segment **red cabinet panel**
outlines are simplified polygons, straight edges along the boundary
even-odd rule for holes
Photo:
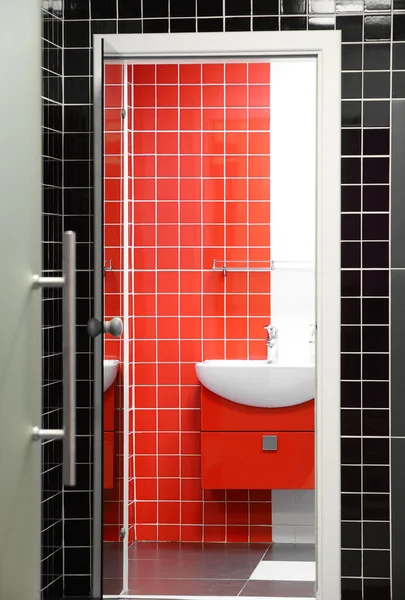
[[[277,408],[259,408],[237,404],[229,401],[211,392],[202,386],[201,407],[201,431],[266,431],[314,431],[314,400],[296,406]]]
[[[202,432],[202,489],[314,489],[314,434],[310,432],[278,432],[273,430],[273,432]],[[263,436],[275,436],[277,440],[277,450],[263,450]]]
[[[104,394],[104,431],[114,431],[114,414],[115,392],[116,387],[114,383]]]
[[[104,432],[104,489],[112,489],[114,485],[114,432]]]

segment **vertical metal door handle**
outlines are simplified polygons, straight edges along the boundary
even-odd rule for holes
[[[65,437],[64,441],[63,454],[64,484],[71,486],[76,486],[76,242],[76,233],[69,231],[64,233],[63,256],[63,269],[65,280],[63,291],[63,393],[64,427]]]
[[[75,232],[66,231],[63,238],[63,277],[41,277],[37,275],[33,276],[33,288],[63,287],[63,429],[45,430],[34,426],[32,436],[35,440],[64,438],[63,457],[63,464],[64,484],[70,486],[76,486],[76,236]]]

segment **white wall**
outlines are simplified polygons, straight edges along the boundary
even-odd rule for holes
[[[315,270],[287,270],[279,261],[305,261],[315,264],[315,210],[316,204],[315,191],[316,141],[316,64],[314,60],[271,62],[271,257],[280,271],[273,271],[271,277],[271,323],[277,326],[279,334],[279,362],[300,363],[310,361],[310,327],[315,317]],[[273,517],[273,542],[309,543],[315,541],[314,524],[315,520],[314,493],[310,491],[288,490],[275,490],[272,495]]]

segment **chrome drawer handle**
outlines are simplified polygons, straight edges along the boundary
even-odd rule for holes
[[[276,451],[277,449],[277,436],[271,435],[263,435],[262,438],[262,450],[265,451]]]
[[[33,427],[32,440],[64,439],[63,454],[63,462],[64,484],[70,486],[76,486],[76,232],[66,231],[63,237],[63,277],[41,277],[37,275],[33,275],[33,288],[38,289],[49,287],[63,287],[63,429],[51,429],[47,430]]]

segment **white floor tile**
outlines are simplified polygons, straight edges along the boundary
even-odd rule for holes
[[[251,580],[270,581],[315,581],[315,562],[293,561],[261,561],[254,571],[250,578]]]

